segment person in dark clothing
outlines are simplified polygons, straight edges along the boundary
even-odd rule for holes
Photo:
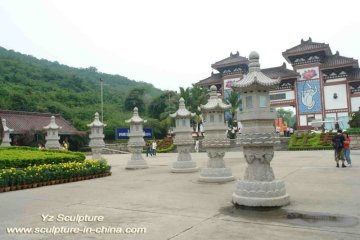
[[[152,157],[152,152],[150,146],[150,145],[147,141],[146,144],[146,157],[148,157],[149,153]]]
[[[339,160],[343,161],[342,162],[342,166],[343,168],[346,167],[344,163],[345,162],[344,157],[344,146],[345,138],[342,133],[342,130],[338,129],[337,133],[332,139],[333,146],[335,153],[335,154],[336,167],[339,167]]]

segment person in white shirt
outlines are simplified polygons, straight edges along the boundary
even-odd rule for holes
[[[155,140],[154,140],[152,144],[152,152],[154,156],[156,156],[156,152],[157,144]]]
[[[196,140],[195,143],[195,147],[194,147],[196,152],[198,153],[199,151],[199,140]]]

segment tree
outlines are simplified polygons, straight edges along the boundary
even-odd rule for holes
[[[207,101],[207,90],[206,88],[202,88],[194,84],[191,88],[187,88],[185,89],[181,87],[180,88],[180,97],[184,98],[187,109],[191,112],[196,113],[196,116],[195,116],[191,119],[191,123],[195,131],[196,126],[201,122],[201,118],[199,117],[201,114],[199,107],[201,104],[205,104]]]
[[[134,107],[137,107],[139,110],[139,112],[143,112],[145,109],[145,104],[143,99],[142,96],[144,94],[145,90],[142,88],[135,88],[133,89],[132,89],[125,99],[124,105],[124,109],[128,111],[133,111]]]
[[[293,111],[280,108],[278,109],[277,110],[277,116],[278,118],[282,118],[287,124],[287,126],[292,127],[294,127],[296,122],[296,117]]]
[[[360,106],[358,111],[351,114],[351,120],[349,122],[350,127],[353,128],[360,128]]]
[[[234,123],[236,119],[237,109],[238,111],[240,104],[241,106],[242,101],[239,93],[235,91],[231,91],[227,99],[226,100],[227,103],[231,105],[231,110],[230,108],[231,115],[231,119],[229,119],[229,127],[234,127]]]

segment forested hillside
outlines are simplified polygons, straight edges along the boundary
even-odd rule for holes
[[[9,50],[0,47],[0,109],[9,110],[61,113],[66,119],[70,120],[77,129],[82,130],[87,130],[86,124],[91,122],[96,111],[100,112],[100,77],[104,80],[104,121],[108,124],[109,130],[120,126],[126,126],[124,122],[132,113],[124,110],[124,103],[127,96],[133,88],[145,89],[143,97],[145,103],[149,103],[153,99],[161,94],[162,90],[156,89],[153,85],[143,82],[137,82],[119,75],[112,75],[98,72],[95,67],[91,67],[84,69],[75,68],[59,64],[58,62],[52,62],[42,59],[40,60],[34,57]]]

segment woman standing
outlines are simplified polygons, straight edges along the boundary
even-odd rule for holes
[[[347,162],[349,167],[351,167],[350,149],[350,142],[351,140],[347,132],[345,132],[343,133],[345,138],[344,145],[344,153],[346,161]]]

